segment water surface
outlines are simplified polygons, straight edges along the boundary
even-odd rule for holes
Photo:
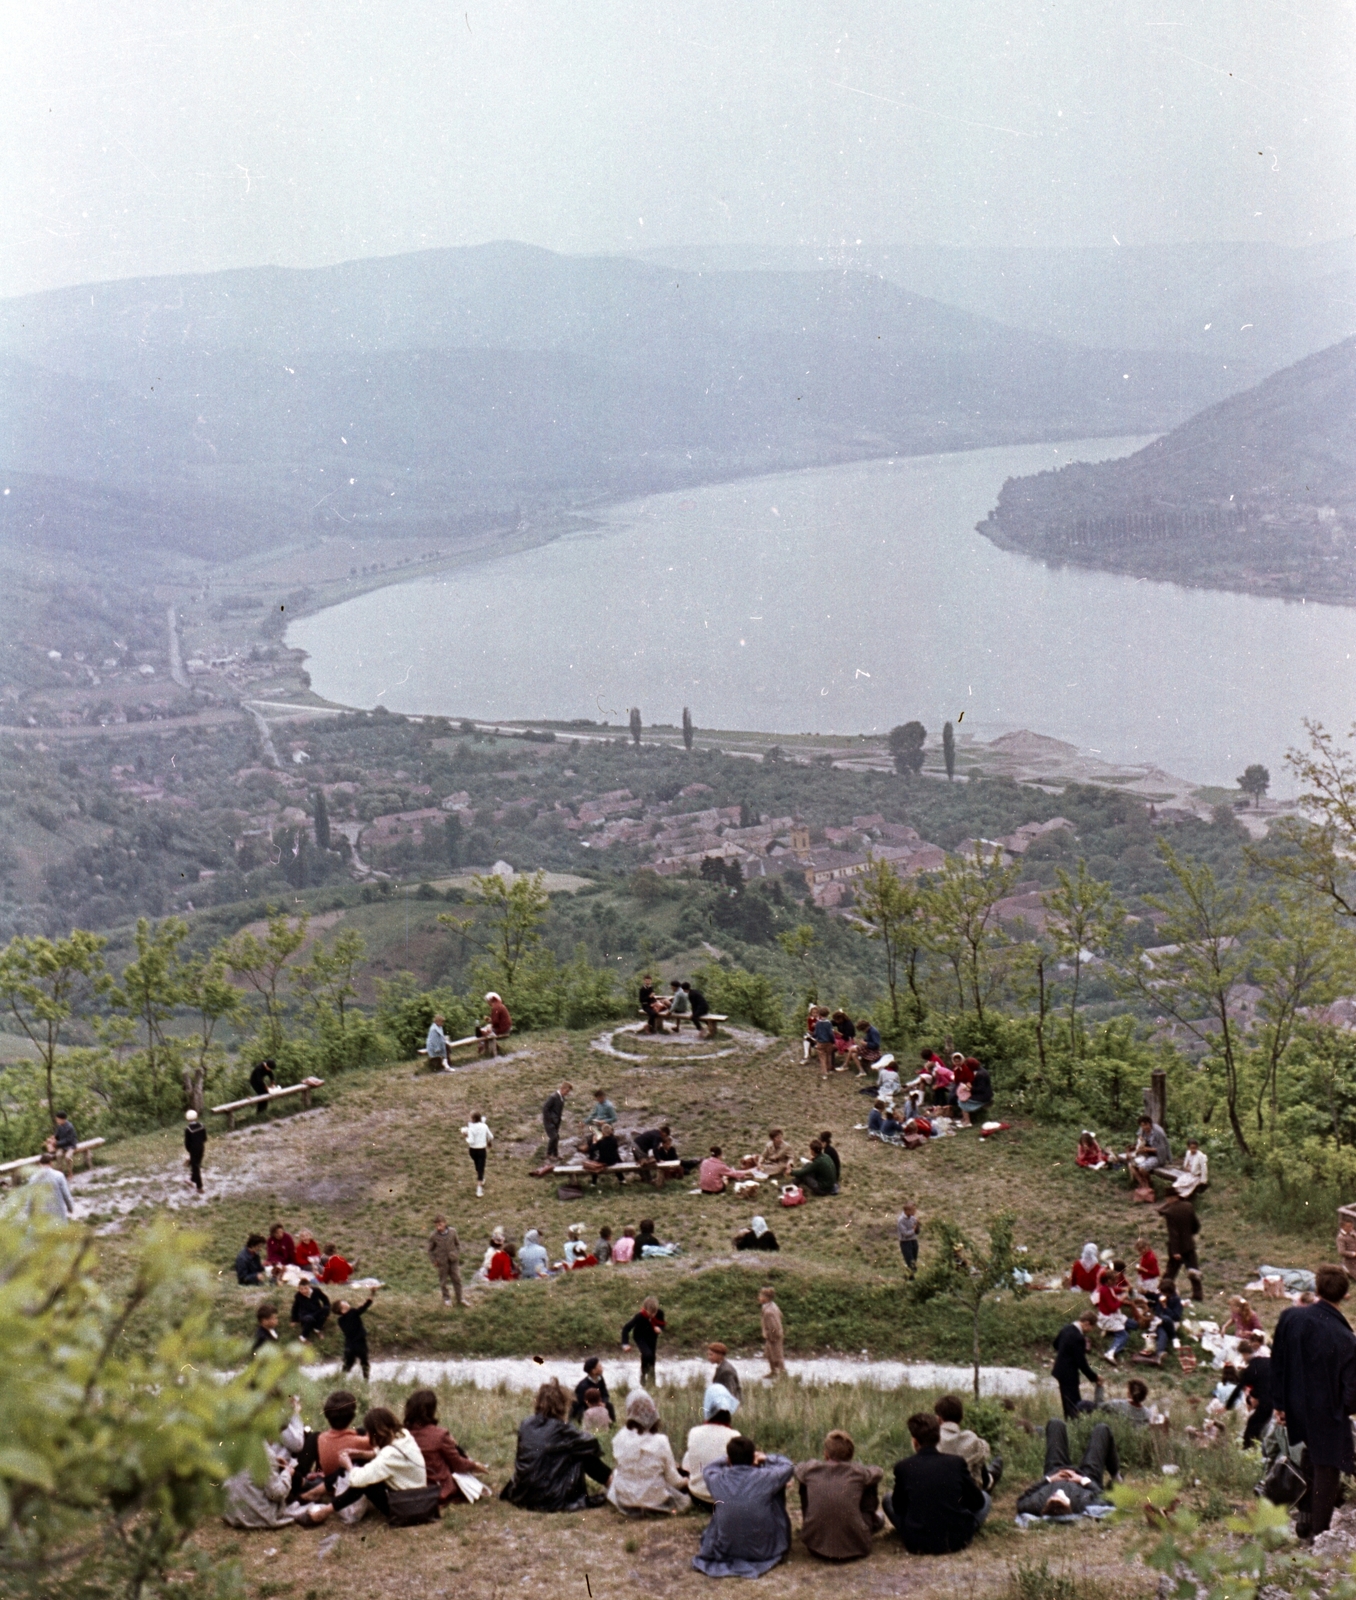
[[[376,591],[293,624],[288,641],[306,650],[316,690],[338,702],[432,715],[624,721],[635,704],[648,722],[677,723],[686,704],[699,727],[821,733],[877,732],[916,717],[934,733],[948,717],[984,738],[1023,726],[1121,761],[1150,762],[1197,781],[1230,783],[1248,762],[1263,761],[1279,783],[1284,749],[1301,741],[1304,715],[1344,729],[1356,718],[1356,610],[1202,590],[1042,563],[997,549],[974,531],[1007,477],[1129,453],[1146,441],[1131,439],[999,448],[807,470],[645,498],[603,512],[597,527],[452,573]]]

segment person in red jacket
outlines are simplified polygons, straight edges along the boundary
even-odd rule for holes
[[[344,1284],[349,1280],[354,1266],[340,1254],[334,1244],[329,1243],[324,1246],[321,1259],[322,1267],[319,1277],[320,1282],[326,1284]]]
[[[295,1249],[293,1237],[288,1234],[280,1222],[275,1222],[270,1228],[266,1249],[267,1263],[274,1276],[279,1275],[283,1267],[295,1264]]]
[[[492,990],[484,996],[489,1008],[487,1019],[477,1028],[478,1052],[481,1056],[497,1056],[499,1042],[510,1034],[512,1029],[511,1016],[500,995]]]
[[[489,1470],[485,1464],[467,1457],[446,1429],[439,1424],[437,1395],[431,1389],[421,1389],[413,1392],[405,1402],[404,1425],[423,1455],[429,1484],[436,1484],[439,1489],[439,1505],[465,1501],[466,1497],[455,1480],[454,1475],[472,1476]]]
[[[1070,1288],[1090,1294],[1096,1290],[1100,1271],[1100,1263],[1096,1245],[1090,1241],[1084,1247],[1078,1260],[1074,1262],[1070,1270],[1068,1284]]]

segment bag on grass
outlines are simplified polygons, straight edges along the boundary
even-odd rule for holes
[[[780,1197],[780,1204],[784,1207],[794,1207],[804,1205],[806,1201],[805,1193],[800,1187],[793,1185],[788,1185],[781,1190]]]
[[[388,1502],[390,1510],[390,1521],[393,1526],[414,1526],[438,1520],[440,1516],[439,1499],[439,1485],[431,1483],[422,1488],[388,1491]]]

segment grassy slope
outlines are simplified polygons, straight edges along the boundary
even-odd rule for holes
[[[757,1286],[776,1282],[793,1352],[870,1350],[871,1355],[965,1359],[969,1351],[969,1325],[945,1298],[917,1306],[904,1295],[893,1220],[903,1198],[917,1199],[925,1224],[946,1217],[977,1231],[1000,1209],[1012,1210],[1033,1262],[1066,1265],[1087,1237],[1128,1254],[1138,1228],[1160,1222],[1129,1206],[1122,1182],[1073,1168],[1071,1133],[1022,1122],[985,1144],[970,1132],[914,1153],[884,1147],[851,1130],[869,1106],[844,1074],[822,1087],[795,1045],[780,1042],[718,1061],[633,1066],[592,1053],[587,1035],[529,1036],[513,1059],[434,1077],[406,1062],[351,1075],[329,1086],[324,1111],[227,1137],[215,1128],[206,1163],[237,1190],[177,1215],[206,1234],[208,1253],[223,1267],[221,1310],[230,1328],[246,1335],[259,1294],[235,1287],[228,1267],[245,1234],[277,1219],[334,1240],[389,1285],[368,1320],[374,1351],[489,1354],[572,1353],[609,1345],[646,1292],[660,1294],[670,1322],[667,1349],[695,1351],[712,1336],[745,1351],[758,1347]],[[629,1126],[671,1118],[682,1151],[695,1155],[719,1141],[729,1157],[759,1148],[770,1121],[782,1123],[799,1149],[822,1127],[834,1128],[845,1163],[843,1194],[771,1218],[784,1244],[780,1255],[759,1261],[735,1255],[729,1237],[755,1209],[774,1210],[769,1186],[756,1207],[730,1197],[698,1197],[677,1183],[658,1194],[632,1183],[619,1193],[611,1180],[572,1204],[556,1200],[554,1181],[528,1177],[540,1147],[539,1104],[566,1074],[576,1082],[581,1113],[593,1085],[607,1086]],[[443,1312],[423,1249],[432,1216],[445,1209],[463,1238],[467,1282],[496,1223],[518,1234],[535,1225],[558,1258],[569,1221],[620,1228],[652,1214],[662,1236],[682,1243],[683,1259],[582,1273],[552,1282],[471,1289],[468,1310]],[[1297,1241],[1237,1218],[1226,1176],[1203,1205],[1202,1255],[1210,1293],[1240,1288],[1259,1260],[1309,1256]],[[1042,1294],[993,1306],[986,1314],[986,1360],[1044,1360],[1049,1338],[1077,1305],[1073,1296]],[[163,1169],[179,1161],[177,1133],[128,1140],[107,1152],[123,1178]],[[496,1134],[485,1199],[479,1202],[459,1129],[472,1109],[483,1110]],[[117,1236],[106,1242],[111,1264],[122,1254]]]

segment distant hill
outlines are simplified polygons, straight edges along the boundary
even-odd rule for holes
[[[362,261],[309,272],[269,268],[86,286],[0,302],[0,466],[13,477],[4,534],[127,564],[152,548],[235,555],[324,530],[441,533],[548,502],[638,492],[730,476],[867,456],[1082,435],[1152,431],[1250,381],[1247,371],[1207,355],[1104,352],[1004,326],[861,273],[688,271],[621,259],[578,259],[509,244]]]
[[[872,273],[980,316],[1046,336],[1096,348],[1171,351],[1249,365],[1258,378],[1356,333],[1356,238],[1298,247],[1246,242],[1082,248],[1036,247],[987,248],[906,243],[789,249],[725,246],[647,252],[640,258],[695,270],[846,270]]]
[[[1092,465],[1081,463],[1004,484],[996,507],[978,529],[999,545],[1050,559],[1220,587],[1356,603],[1356,338],[1351,338],[1277,373],[1253,389],[1212,406],[1129,458]]]

